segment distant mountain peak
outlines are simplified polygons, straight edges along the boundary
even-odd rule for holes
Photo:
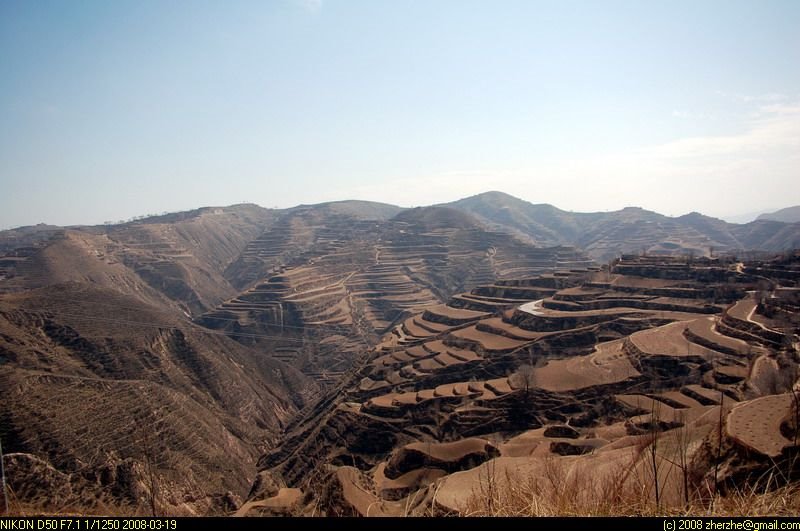
[[[678,217],[677,219],[687,220],[704,219],[715,219],[696,211],[693,211]]]
[[[614,211],[586,213],[565,211],[548,204],[532,204],[499,191],[491,191],[447,204],[471,213],[495,229],[510,232],[531,239],[539,245],[572,245],[586,250],[593,258],[603,260],[623,252],[633,252],[648,248],[660,253],[670,249],[677,253],[705,253],[708,249],[736,251],[742,249],[779,250],[795,246],[800,236],[800,227],[788,227],[778,230],[771,224],[764,221],[742,225],[731,225],[722,220],[694,211],[679,217],[671,217],[636,206],[630,206]]]
[[[458,200],[447,204],[459,208],[463,205],[483,203],[481,204],[491,204],[495,206],[520,206],[524,205],[561,211],[560,209],[548,203],[533,203],[502,191],[495,190],[481,193]]]
[[[470,197],[477,198],[481,197],[492,198],[507,198],[515,200],[520,201],[520,199],[508,193],[496,190],[492,190],[478,194]]]
[[[766,220],[769,221],[777,221],[787,223],[795,223],[800,222],[800,205],[789,207],[770,213],[761,214],[755,220],[760,221]]]

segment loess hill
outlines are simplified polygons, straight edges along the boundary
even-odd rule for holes
[[[124,512],[196,514],[223,513],[237,506],[255,477],[257,457],[274,445],[282,430],[328,386],[335,385],[387,329],[425,307],[443,302],[453,293],[492,279],[593,263],[580,252],[563,246],[540,249],[502,232],[488,230],[471,216],[446,207],[405,211],[389,205],[353,201],[274,210],[242,205],[158,216],[118,225],[83,227],[32,226],[0,233],[0,378],[6,391],[0,407],[2,438],[12,491],[21,508],[102,512],[113,506]]]
[[[782,261],[746,264],[732,260],[623,256],[607,271],[575,271],[495,282],[452,297],[447,304],[430,307],[396,326],[349,377],[288,427],[282,443],[259,460],[261,472],[240,514],[272,514],[282,511],[338,515],[537,514],[601,514],[679,511],[687,505],[707,507],[714,493],[737,492],[768,476],[796,477],[797,435],[795,383],[798,375],[800,254]],[[789,498],[790,512],[796,510],[798,499]]]
[[[256,458],[317,387],[307,376],[278,360],[193,324],[187,316],[237,292],[225,279],[224,270],[271,219],[269,212],[257,207],[239,206],[222,209],[207,209],[117,226],[70,228],[36,227],[42,230],[3,232],[4,257],[0,261],[0,376],[4,396],[0,406],[0,427],[10,487],[23,510],[106,512],[110,506],[124,512],[150,512],[154,498],[159,512],[190,514],[225,511],[247,490]]]
[[[621,465],[646,434],[656,408],[663,428],[690,427],[699,460],[721,407],[726,419],[726,452],[747,447],[754,471],[761,456],[781,457],[787,451],[785,414],[765,421],[759,412],[786,410],[786,369],[793,361],[786,337],[796,312],[797,264],[701,258],[714,251],[800,247],[799,226],[767,220],[736,226],[696,214],[672,219],[635,208],[613,213],[573,214],[492,192],[447,205],[408,209],[377,203],[349,201],[272,210],[246,204],[156,216],[116,225],[73,227],[35,226],[0,232],[0,431],[14,510],[152,514],[278,514],[311,512],[333,514],[464,513],[486,470],[565,466],[575,474],[593,474]],[[603,270],[598,263],[627,250],[647,252],[648,258],[629,256]],[[752,297],[769,292],[774,305]]]
[[[485,282],[551,271],[557,268],[584,267],[594,262],[572,247],[558,246],[539,248],[503,232],[490,230],[469,214],[451,208],[433,207],[406,210],[389,219],[368,219],[341,212],[341,204],[294,208],[247,245],[239,258],[225,270],[228,280],[243,291],[195,319],[205,327],[227,332],[244,343],[269,346],[279,358],[302,368],[305,373],[313,375],[324,385],[332,383],[353,367],[358,355],[376,343],[382,333],[420,309],[447,301],[452,294]]]
[[[540,245],[562,244],[575,246],[586,251],[591,258],[605,262],[624,253],[646,253],[652,255],[685,255],[706,256],[711,252],[741,252],[750,250],[781,251],[800,247],[800,225],[789,216],[781,218],[762,218],[747,224],[732,224],[694,212],[680,217],[669,217],[639,208],[632,207],[613,212],[581,213],[567,212],[547,204],[532,204],[501,192],[490,192],[453,202],[448,205],[471,213],[493,226],[530,238]]]

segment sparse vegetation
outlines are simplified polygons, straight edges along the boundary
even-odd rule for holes
[[[795,516],[800,510],[800,485],[796,483],[776,487],[765,481],[752,485],[745,485],[729,490],[724,496],[707,498],[697,490],[688,503],[679,506],[659,507],[653,504],[652,495],[644,485],[624,479],[632,476],[630,468],[608,476],[599,482],[597,477],[566,475],[562,468],[550,465],[543,480],[511,473],[501,487],[495,485],[490,492],[484,489],[470,498],[465,508],[460,514],[464,516],[542,517],[565,516],[663,516],[667,515],[714,516]]]
[[[725,255],[726,243],[683,240],[675,234],[660,242],[641,237],[642,255],[622,254],[602,269],[576,249],[564,246],[535,247],[501,231],[489,230],[466,213],[446,207],[406,211],[384,206],[359,215],[362,205],[330,204],[274,213],[247,206],[162,216],[118,226],[53,230],[7,258],[0,289],[0,381],[8,391],[0,408],[4,439],[14,453],[11,510],[152,514],[661,514],[722,513],[762,501],[759,510],[790,511],[794,504],[772,496],[794,495],[795,467],[784,460],[798,445],[796,292],[800,269],[794,256],[742,264]],[[266,483],[249,493],[249,474],[256,461]],[[620,250],[608,242],[589,251],[603,259]],[[60,482],[71,486],[63,498],[45,497]]]

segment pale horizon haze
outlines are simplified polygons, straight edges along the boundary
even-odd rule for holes
[[[494,189],[571,211],[605,211],[637,206],[675,217],[693,211],[729,219],[800,204],[800,1],[545,2],[535,1],[364,1],[360,0],[184,1],[5,1],[0,9],[0,230],[39,223],[63,225],[96,224],[149,214],[247,202],[270,208],[348,199],[379,201],[408,207],[447,202]]]

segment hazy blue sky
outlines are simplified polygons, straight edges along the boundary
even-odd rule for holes
[[[800,1],[633,1],[629,2],[269,0],[252,2],[49,1],[0,1],[0,228],[43,222],[59,224],[93,223],[201,206],[253,202],[269,207],[354,198],[411,206],[447,201],[497,188],[535,203],[548,202],[566,210],[595,211],[634,205],[676,216],[694,210],[719,216],[800,204]]]

